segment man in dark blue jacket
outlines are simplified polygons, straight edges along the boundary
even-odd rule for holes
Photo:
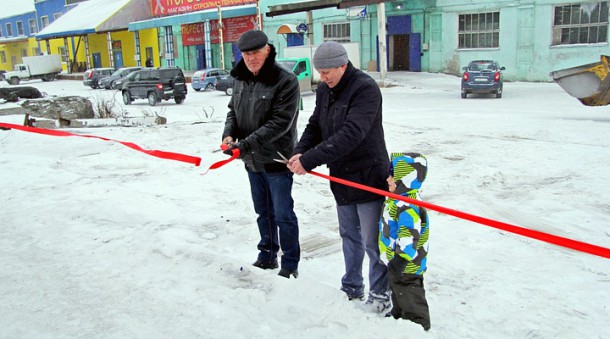
[[[242,53],[242,58],[230,73],[235,79],[222,139],[222,143],[228,146],[227,154],[238,154],[245,164],[248,175],[261,240],[258,244],[259,254],[253,265],[262,269],[274,269],[278,267],[277,257],[280,247],[283,253],[279,275],[288,278],[292,275],[296,279],[300,253],[298,221],[294,211],[292,193],[293,175],[284,164],[274,161],[279,152],[284,155],[290,155],[297,140],[296,124],[298,115],[300,96],[299,85],[295,74],[279,66],[275,61],[276,52],[274,47],[268,43],[267,37],[262,31],[252,30],[244,33],[237,41],[237,45]]]
[[[289,167],[293,173],[301,175],[320,165],[326,164],[332,176],[384,190],[388,189],[387,178],[389,174],[389,159],[385,143],[382,122],[382,97],[379,87],[371,77],[354,67],[349,61],[345,48],[339,43],[328,41],[319,46],[314,55],[314,66],[320,74],[321,82],[316,91],[316,107],[289,161]],[[340,234],[343,244],[343,251],[346,271],[343,277],[341,290],[345,292],[350,300],[364,300],[364,288],[362,269],[365,252],[369,258],[369,296],[367,303],[373,305],[376,311],[381,312],[390,307],[388,289],[387,268],[381,260],[377,241],[378,237],[378,221],[381,214],[384,197],[362,190],[331,182],[331,189],[336,200]]]

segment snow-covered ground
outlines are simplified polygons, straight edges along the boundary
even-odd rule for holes
[[[203,158],[201,167],[152,157],[115,143],[90,138],[46,136],[13,130],[0,132],[0,211],[0,338],[497,338],[605,338],[610,332],[610,260],[520,236],[431,211],[430,253],[425,283],[432,320],[432,329],[425,333],[419,325],[366,312],[358,303],[348,302],[339,288],[344,268],[334,202],[327,181],[310,175],[295,177],[294,196],[301,229],[302,258],[299,278],[288,280],[251,266],[257,255],[258,234],[245,171],[238,160],[202,175],[211,164],[228,156],[214,151],[219,145],[229,97],[220,92],[189,92],[184,105],[166,101],[154,108],[141,99],[124,108],[115,92],[85,88],[80,81],[44,82],[25,83],[51,95],[85,95],[97,101],[116,99],[117,109],[132,117],[159,114],[169,119],[167,125],[151,127],[115,127],[70,129],[74,132],[136,143],[144,148],[183,153]],[[605,247],[610,247],[610,107],[585,107],[554,83],[505,83],[503,99],[484,97],[460,99],[458,77],[424,73],[388,73],[399,86],[383,88],[385,137],[390,151],[419,151],[429,158],[429,174],[422,191],[424,199],[434,204]],[[301,132],[313,109],[315,96],[306,94],[298,124]],[[0,122],[20,123],[24,117],[0,116]]]

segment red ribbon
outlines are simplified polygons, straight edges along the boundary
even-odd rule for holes
[[[556,245],[610,259],[610,248],[607,248],[554,235],[494,220],[478,216],[436,205],[431,203],[410,198],[342,179],[323,174],[313,171],[309,171],[308,173],[331,181],[370,192],[381,196],[385,196],[408,203],[427,208],[435,211],[478,223],[502,230]],[[106,141],[115,141],[133,149],[149,155],[165,159],[186,162],[199,166],[201,162],[201,158],[182,154],[155,150],[146,150],[133,143],[120,141],[97,136],[76,134],[63,131],[43,129],[5,123],[0,123],[0,127],[10,128],[30,132],[54,136],[75,136],[100,139]],[[206,171],[219,168],[239,157],[239,149],[235,147],[230,158],[213,164]],[[228,145],[221,145],[222,150],[228,149]]]
[[[220,161],[217,162],[212,164],[202,175],[205,175],[210,170],[216,169],[223,166],[228,163],[238,158],[240,154],[240,152],[239,148],[234,148],[232,151],[232,156],[228,159]],[[224,151],[228,149],[229,149],[229,145],[223,144],[221,144],[220,149]]]
[[[385,191],[353,182],[312,171],[307,173],[345,185],[374,193],[383,196],[420,206],[446,214],[513,233],[556,245],[587,253],[603,257],[610,259],[610,248],[607,248],[562,237],[497,221],[436,205],[423,201],[413,199]]]
[[[46,135],[64,137],[75,136],[87,138],[94,138],[109,141],[117,142],[135,150],[152,156],[169,160],[184,162],[199,166],[201,162],[201,158],[178,153],[168,152],[157,150],[146,150],[135,144],[130,142],[125,142],[92,135],[85,135],[72,133],[64,131],[39,128],[18,125],[5,123],[0,123],[0,127],[2,127]]]

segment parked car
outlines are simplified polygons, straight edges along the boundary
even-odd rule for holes
[[[5,76],[3,75],[7,72],[4,70],[0,70],[0,81],[1,81],[5,80]]]
[[[114,89],[118,90],[122,90],[124,83],[129,82],[127,81],[132,81],[137,73],[137,71],[132,71],[127,75],[114,81],[113,82],[111,88]]]
[[[102,87],[106,89],[110,89],[113,88],[112,85],[114,81],[125,76],[134,71],[142,69],[142,67],[124,67],[117,70],[109,76],[101,78],[98,82],[100,87]]]
[[[229,96],[233,94],[233,85],[234,79],[231,75],[227,75],[226,77],[221,78],[217,80],[215,88],[220,91],[224,91]]]
[[[187,89],[184,75],[181,69],[177,67],[161,67],[159,68],[147,68],[134,72],[133,79],[124,83],[122,89],[123,102],[128,105],[135,99],[148,99],[149,105],[154,106],[162,100],[167,100],[174,99],[176,104],[180,104],[185,100],[187,93]]]
[[[488,93],[495,94],[497,98],[501,98],[503,91],[503,76],[502,72],[506,67],[500,67],[499,62],[492,60],[475,60],[470,62],[468,66],[463,68],[464,72],[462,76],[461,85],[461,97],[466,98],[469,93]]]
[[[223,69],[217,68],[210,68],[206,69],[197,71],[193,74],[191,82],[192,84],[192,88],[196,91],[200,91],[201,89],[208,90],[212,90],[215,88],[217,80],[221,78],[229,75],[229,71]]]
[[[99,88],[99,80],[104,77],[109,76],[115,71],[113,68],[92,68],[94,69],[89,69],[84,73],[83,78],[83,83],[85,86],[89,86],[94,89]]]

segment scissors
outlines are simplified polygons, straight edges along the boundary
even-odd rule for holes
[[[278,150],[277,153],[281,158],[282,159],[272,159],[275,161],[280,163],[287,164],[289,163],[288,159],[281,153]]]

